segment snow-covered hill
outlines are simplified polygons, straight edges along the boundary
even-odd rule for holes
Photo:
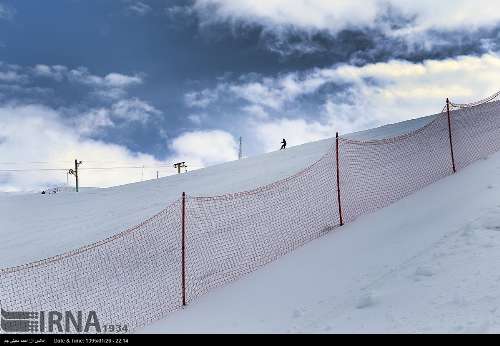
[[[144,328],[139,332],[374,332],[389,331],[500,332],[500,193],[500,152],[479,161],[381,210],[361,217],[331,233],[309,243],[254,272],[228,285],[215,289],[164,319]],[[144,220],[178,198],[183,190],[192,195],[212,195],[251,189],[294,174],[318,160],[334,143],[332,138],[263,155],[161,179],[104,189],[93,189],[75,193],[14,195],[0,194],[0,267],[8,267],[59,254],[117,233]],[[377,139],[389,137],[419,128],[432,120],[431,116],[351,134],[354,139]]]
[[[365,215],[329,234],[311,242],[256,271],[224,287],[214,290],[163,320],[149,326],[139,332],[494,332],[500,332],[500,152],[479,161],[458,172],[439,181],[410,196],[374,213]]]
[[[18,195],[0,194],[0,268],[18,265],[56,255],[108,237],[135,225],[157,213],[179,197],[183,191],[190,195],[207,196],[252,189],[292,175],[308,166],[324,155],[334,142],[334,139],[326,139],[254,157],[244,159],[160,179],[103,189],[83,189],[78,193],[63,193],[50,195],[32,194]],[[418,128],[430,121],[434,117],[425,117],[352,134],[348,137],[361,139],[389,137]],[[85,178],[84,173],[80,179],[84,184]]]

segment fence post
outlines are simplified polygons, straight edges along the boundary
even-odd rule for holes
[[[182,264],[181,282],[182,288],[182,306],[186,306],[186,274],[185,247],[185,219],[186,215],[185,210],[185,204],[186,196],[185,192],[182,193],[181,214],[181,222],[182,234],[181,238],[182,238],[181,242],[182,242],[181,248],[182,256],[181,260]]]
[[[450,148],[452,164],[453,173],[456,173],[456,169],[455,164],[453,147],[452,138],[451,125],[451,121],[449,105],[449,100],[448,98],[446,99],[447,113],[448,122],[449,138]]]
[[[336,132],[336,173],[337,193],[338,206],[339,210],[340,226],[344,225],[343,220],[340,193],[340,179],[339,170],[340,172],[339,165],[339,139],[338,132]]]

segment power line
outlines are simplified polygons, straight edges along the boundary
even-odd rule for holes
[[[127,169],[153,169],[168,168],[174,170],[172,166],[168,165],[150,166],[144,166],[125,166],[103,167],[82,167],[78,170],[106,170]],[[22,169],[0,169],[0,172],[17,172],[38,171],[68,171],[70,168],[24,168]]]
[[[20,161],[14,162],[16,161],[4,162],[0,162],[0,165],[19,165],[26,164],[24,165],[37,164],[47,164],[64,163],[68,163],[68,161],[54,161],[50,162],[44,161]],[[138,166],[129,166],[127,165],[115,167],[92,167],[92,169],[95,168],[103,169],[126,168],[170,168],[171,164],[148,165],[141,164]],[[91,163],[129,163],[124,161],[84,161],[82,162]],[[35,168],[38,169],[47,169],[45,168]],[[81,168],[84,169],[86,168]]]
[[[118,164],[123,163],[124,165],[98,167],[100,166],[92,167],[81,167],[80,170],[103,170],[126,169],[153,169],[168,168],[173,169],[172,164],[147,165],[143,164],[135,165],[126,165],[129,162],[125,161],[108,161],[86,160],[82,160],[83,162],[88,163],[98,163]],[[50,167],[29,167],[27,168],[0,168],[0,172],[11,172],[34,171],[58,171],[69,170],[69,168]],[[0,165],[36,165],[41,164],[45,165],[61,163],[65,163],[69,166],[71,161],[62,161],[56,160],[58,161],[1,161]],[[193,168],[202,168],[195,166],[190,166]]]
[[[79,170],[88,172],[89,173],[93,171],[100,171],[100,172],[132,169],[141,169],[141,176],[144,177],[144,169],[151,170],[158,170],[175,172],[174,167],[170,164],[147,165],[141,164],[143,165],[128,165],[106,166],[80,167]],[[13,167],[0,168],[0,173],[17,173],[40,172],[69,172],[71,168],[57,167],[28,167],[19,168]],[[0,162],[0,165],[21,165],[54,164],[58,162],[68,163],[68,161],[54,161],[50,162],[46,161],[26,161],[22,162],[18,161],[13,161],[7,162]],[[123,161],[93,161],[91,160],[83,162],[102,163],[127,163]],[[191,169],[194,170],[202,168],[201,166],[191,166]]]
[[[68,169],[66,168],[35,168],[31,169],[0,169],[0,172],[17,172],[34,171],[68,171]]]
[[[98,170],[125,169],[148,169],[167,168],[173,168],[169,165],[155,166],[144,166],[140,165],[142,166],[125,166],[105,167],[85,167],[79,168],[82,170]]]
[[[44,161],[32,161],[16,162],[12,161],[10,162],[0,162],[0,164],[11,164],[15,165],[22,164],[45,164],[62,163],[68,163],[68,161],[54,161],[50,162]]]
[[[6,165],[10,164],[14,165],[27,164],[47,164],[70,163],[73,161],[69,160],[67,161],[0,161],[0,164],[4,164]],[[95,163],[100,164],[98,163],[118,164],[130,164],[130,162],[128,161],[101,161],[87,160],[83,161],[82,159],[82,162],[89,163]],[[170,166],[170,164],[164,164],[164,166]],[[163,166],[161,163],[159,166]],[[142,168],[142,163],[141,166]]]
[[[10,164],[14,165],[25,164],[48,164],[65,163],[72,162],[70,161],[54,161],[50,162],[44,161],[20,161],[16,162],[12,161],[10,162],[0,162],[0,164]],[[121,163],[126,164],[130,162],[125,161],[84,161],[82,162],[91,163]],[[163,164],[165,165],[160,164],[159,166],[170,166],[170,164]],[[142,163],[141,166],[142,168]]]

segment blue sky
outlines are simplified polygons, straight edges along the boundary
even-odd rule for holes
[[[440,111],[446,96],[461,102],[480,98],[500,89],[494,74],[500,73],[497,45],[500,41],[500,6],[490,1],[436,1],[376,0],[369,1],[297,0],[293,1],[273,0],[262,2],[235,0],[71,0],[29,1],[0,0],[0,160],[1,170],[16,168],[65,167],[76,157],[96,166],[109,162],[127,166],[162,167],[137,171],[123,170],[99,175],[88,173],[85,185],[104,186],[152,178],[159,169],[163,175],[171,173],[171,162],[178,160],[187,161],[192,169],[237,158],[237,137],[244,136],[244,155],[253,155],[277,149],[283,136],[292,145],[333,136],[336,132],[345,133]],[[67,182],[64,172],[48,171],[24,173],[0,171],[0,190],[9,191],[38,188]]]

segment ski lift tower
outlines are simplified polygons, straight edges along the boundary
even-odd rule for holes
[[[185,168],[187,172],[187,164],[186,166],[185,162],[179,162],[174,164],[174,168],[177,168],[178,174],[182,173],[181,172],[181,168]]]

